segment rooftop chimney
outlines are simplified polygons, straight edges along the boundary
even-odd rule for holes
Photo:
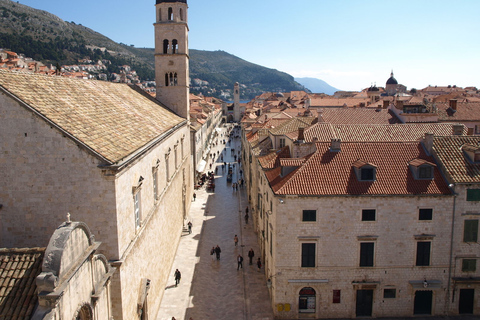
[[[324,121],[322,115],[323,115],[323,111],[322,109],[318,109],[317,111],[318,115],[318,121],[316,122],[321,123],[325,122]]]
[[[457,100],[455,99],[450,99],[449,102],[449,106],[451,109],[456,111],[457,109]]]
[[[433,140],[434,134],[429,132],[430,133],[425,133],[424,140],[424,146],[429,155],[433,154],[432,153],[433,145]]]
[[[404,103],[403,100],[397,100],[396,104],[396,108],[399,110],[403,110]]]
[[[463,135],[464,125],[460,124],[455,124],[452,126],[453,130],[453,135]]]
[[[330,151],[333,152],[340,152],[341,150],[341,139],[331,139],[331,144]]]
[[[298,130],[298,138],[297,140],[302,141],[306,140],[304,138],[304,129],[306,128],[299,127]]]
[[[383,108],[386,109],[388,108],[389,104],[390,104],[388,100],[383,100]]]

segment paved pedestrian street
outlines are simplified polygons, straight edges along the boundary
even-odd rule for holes
[[[186,319],[201,320],[207,319],[224,320],[261,320],[274,319],[263,268],[259,271],[255,263],[260,254],[256,235],[250,220],[246,225],[244,218],[247,201],[245,188],[238,187],[238,191],[234,191],[231,183],[226,182],[227,168],[222,172],[222,163],[219,157],[210,170],[211,157],[205,170],[213,172],[218,165],[218,173],[215,177],[215,192],[207,191],[204,187],[195,191],[197,196],[190,209],[188,220],[193,223],[192,234],[183,233],[171,271],[171,275],[156,320]],[[224,162],[235,163],[230,149],[235,148],[235,155],[241,150],[240,139],[232,139],[231,145],[220,143],[216,146],[211,146],[211,152],[222,152],[225,147]],[[210,250],[217,245],[221,248],[221,260],[216,260],[214,255],[210,255]],[[182,275],[180,284],[175,288],[174,272],[178,268]],[[239,179],[239,166],[236,161],[233,173],[233,183]],[[254,264],[249,266],[248,252],[252,247],[255,253]],[[244,259],[242,268],[237,271],[237,257],[240,253]],[[226,128],[222,128],[223,137],[219,136],[218,141],[225,139]],[[234,243],[235,234],[239,237],[238,247]]]

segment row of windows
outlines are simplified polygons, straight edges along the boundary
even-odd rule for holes
[[[421,208],[418,212],[418,219],[421,220],[432,220],[433,216],[433,209],[429,208]],[[302,215],[302,221],[305,222],[313,222],[317,221],[316,214],[316,210],[303,210]],[[376,210],[374,209],[363,209],[362,212],[362,221],[376,221]]]
[[[169,40],[165,39],[163,42],[163,53],[166,54],[170,53],[174,54],[178,53],[178,49],[179,49],[178,45],[178,41],[175,39],[173,40],[171,46]]]
[[[172,7],[169,7],[168,10],[167,20],[170,21],[174,21],[175,19],[173,9]],[[184,21],[184,13],[182,8],[180,8],[179,13],[179,17],[181,21]],[[160,8],[159,11],[159,15],[158,17],[159,21],[162,21],[162,12]]]
[[[135,225],[138,229],[141,225],[142,221],[142,205],[141,201],[142,197],[142,186],[144,178],[141,176],[137,184],[133,189],[134,211]],[[160,195],[159,192],[159,177],[158,175],[160,160],[157,160],[156,166],[152,168],[153,193],[154,199],[154,203],[156,203]],[[170,152],[165,155],[165,165],[166,181],[170,181],[171,176],[170,169]],[[174,163],[175,169],[179,167],[177,144],[174,148]],[[181,159],[183,159],[184,155],[183,147],[184,143],[184,139],[181,139]]]
[[[359,267],[373,267],[374,265],[375,242],[360,242],[360,256]],[[418,266],[430,266],[431,254],[431,241],[417,241],[417,247],[415,265]],[[302,243],[301,262],[301,267],[316,267],[316,243]],[[462,259],[462,271],[467,272],[476,272],[476,259]]]

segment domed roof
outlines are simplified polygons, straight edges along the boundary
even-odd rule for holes
[[[379,91],[379,88],[376,87],[376,85],[372,85],[367,91],[370,92],[374,92]]]
[[[156,4],[165,3],[171,3],[178,2],[187,4],[187,0],[156,0]]]
[[[391,77],[387,80],[386,84],[389,85],[389,84],[392,85],[397,85],[398,83],[396,79],[395,79],[393,75],[393,70],[391,73]]]

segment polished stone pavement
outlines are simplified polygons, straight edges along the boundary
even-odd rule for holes
[[[269,320],[273,318],[263,266],[260,271],[255,264],[249,266],[247,253],[252,247],[258,259],[260,252],[252,224],[245,224],[244,217],[247,202],[245,188],[233,191],[232,184],[226,182],[226,170],[222,173],[221,162],[216,162],[209,170],[210,158],[205,171],[214,170],[214,166],[219,166],[217,175],[215,192],[206,191],[204,187],[195,191],[197,196],[191,207],[188,218],[193,223],[192,234],[183,233],[171,271],[171,277],[163,297],[157,320],[171,320],[174,316],[176,320],[189,319],[197,320],[210,319],[247,320]],[[212,146],[211,152],[224,151],[224,161],[233,163],[234,159],[230,148],[235,148],[236,155],[241,150],[240,139],[232,139],[232,144]],[[216,260],[210,253],[211,247],[219,245],[222,251],[220,260]],[[176,288],[173,273],[178,268],[183,275],[180,283]],[[244,257],[243,268],[237,271],[236,257],[240,254]],[[239,166],[236,162],[232,181],[239,181]],[[239,237],[238,247],[234,245],[234,235]],[[221,133],[225,133],[226,128],[221,127]]]

